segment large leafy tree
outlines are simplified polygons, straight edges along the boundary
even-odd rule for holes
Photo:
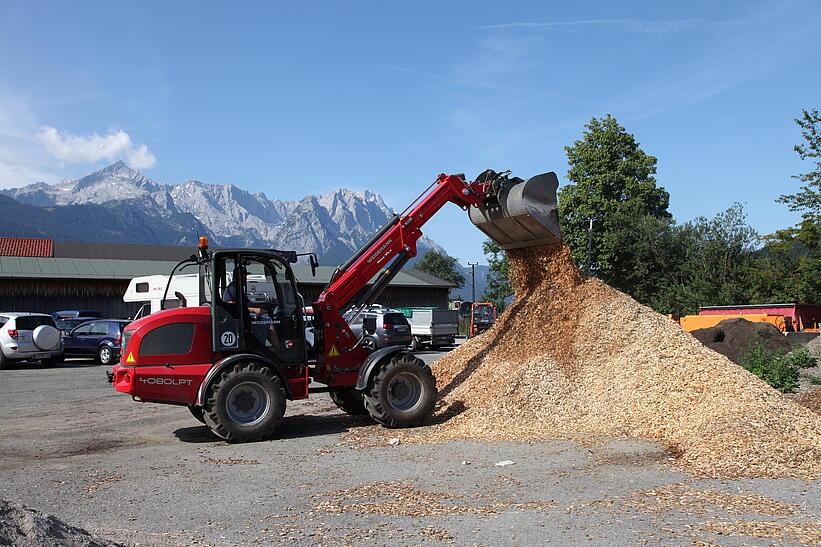
[[[801,129],[805,143],[793,147],[802,159],[814,161],[815,165],[811,171],[795,176],[803,185],[796,194],[788,194],[780,197],[779,201],[788,205],[791,211],[801,212],[804,220],[812,220],[818,222],[821,218],[821,115],[817,109],[810,110],[802,110],[802,117],[794,120]]]
[[[597,275],[615,287],[633,293],[641,276],[635,272],[653,270],[655,263],[642,264],[638,260],[650,257],[638,252],[636,238],[645,237],[644,245],[653,240],[646,238],[670,221],[668,192],[655,184],[656,158],[644,152],[635,138],[610,114],[601,119],[593,118],[587,125],[582,137],[571,146],[565,147],[570,167],[567,176],[570,183],[561,189],[559,195],[560,222],[565,240],[571,248],[575,261],[583,268],[587,262],[589,219],[594,218],[592,242],[592,262],[595,266]]]
[[[457,259],[435,250],[429,250],[416,264],[414,268],[439,278],[450,282],[460,288],[465,284],[465,277],[456,269]]]
[[[753,288],[752,299],[757,302],[794,301],[817,303],[821,302],[821,115],[817,109],[802,111],[802,117],[795,120],[801,129],[804,142],[793,147],[802,159],[815,163],[808,173],[793,176],[803,184],[797,193],[784,195],[779,198],[779,202],[787,204],[791,211],[802,213],[802,221],[794,227],[779,231],[764,238],[765,244],[761,252],[753,278]]]

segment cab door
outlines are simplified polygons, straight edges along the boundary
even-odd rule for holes
[[[305,364],[306,354],[303,308],[292,272],[285,261],[268,254],[234,253],[216,251],[214,257],[214,270],[212,274],[212,313],[213,347],[218,352],[258,351],[265,354],[278,364]]]
[[[244,337],[243,315],[240,311],[240,302],[232,299],[241,291],[231,288],[236,273],[237,279],[241,278],[237,253],[215,251],[214,256],[214,267],[211,273],[211,293],[212,346],[215,352],[222,353],[235,353],[246,349]]]
[[[282,364],[302,364],[306,362],[306,352],[303,307],[291,270],[285,262],[271,256],[254,256],[244,261],[245,289],[243,294],[246,308],[249,312],[246,316],[250,321],[249,335],[252,339],[245,342],[250,346],[262,347],[273,356],[276,361]]]

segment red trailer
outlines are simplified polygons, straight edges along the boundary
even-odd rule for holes
[[[725,306],[714,306],[702,307],[699,311],[699,315],[717,315],[749,313],[780,315],[790,318],[794,331],[807,331],[817,330],[821,321],[821,305],[815,304],[789,303],[776,304],[733,305]]]

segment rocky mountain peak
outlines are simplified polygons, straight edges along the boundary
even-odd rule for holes
[[[122,221],[127,226],[131,217],[142,215],[153,223],[161,223],[167,234],[182,232],[164,243],[175,244],[189,236],[195,226],[211,235],[215,245],[294,249],[304,252],[315,252],[327,263],[342,262],[387,221],[393,212],[385,203],[381,195],[372,191],[341,188],[319,195],[310,195],[298,201],[285,201],[269,198],[262,192],[249,192],[232,184],[214,185],[191,179],[176,185],[158,183],[123,162],[119,161],[78,179],[54,184],[36,183],[25,187],[0,191],[16,200],[39,207],[70,206],[86,204],[104,205],[107,209],[129,216]],[[438,245],[424,238],[419,247],[442,249]]]

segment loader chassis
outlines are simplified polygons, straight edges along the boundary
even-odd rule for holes
[[[552,173],[524,181],[487,171],[471,183],[456,175],[442,175],[401,214],[397,214],[333,274],[324,291],[309,308],[301,297],[291,266],[299,256],[293,251],[239,249],[209,250],[203,237],[197,254],[177,265],[171,275],[193,265],[199,269],[200,305],[160,311],[131,323],[123,333],[122,357],[109,376],[116,390],[129,394],[138,401],[185,405],[216,434],[230,441],[252,441],[270,436],[284,414],[286,400],[304,399],[312,392],[325,390],[344,412],[367,415],[387,427],[414,426],[431,414],[436,395],[435,381],[428,366],[403,347],[370,353],[349,327],[349,320],[375,301],[398,271],[417,253],[416,244],[422,234],[421,227],[449,201],[470,212],[471,221],[507,249],[560,240],[555,208],[557,179]],[[324,387],[311,389],[311,380]]]

